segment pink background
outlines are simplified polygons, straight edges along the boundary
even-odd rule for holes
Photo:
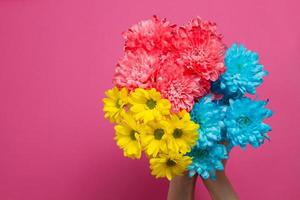
[[[274,130],[271,134],[271,142],[256,150],[250,148],[246,151],[234,150],[226,170],[242,200],[294,200],[299,199],[300,157],[300,132],[299,125],[300,115],[299,66],[300,38],[299,1],[295,0],[235,0],[217,1],[213,0],[175,1],[110,0],[105,2],[100,0],[0,0],[0,184],[0,200],[112,200],[125,199],[140,200],[165,199],[168,183],[164,180],[156,180],[150,174],[146,160],[136,161],[124,158],[113,140],[113,128],[103,117],[101,99],[105,90],[113,86],[111,82],[115,64],[122,53],[123,42],[120,33],[139,20],[148,18],[155,14],[161,17],[166,17],[174,23],[182,24],[196,15],[206,19],[216,21],[228,45],[235,41],[243,42],[248,47],[260,53],[261,61],[270,73],[264,84],[259,90],[260,98],[271,98],[270,106],[275,112],[275,116],[269,121]],[[204,200],[209,198],[200,181],[197,187],[197,196]]]

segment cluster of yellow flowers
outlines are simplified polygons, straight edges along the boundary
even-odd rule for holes
[[[105,118],[109,119],[112,123],[116,123],[115,128],[116,135],[115,138],[117,145],[124,151],[124,156],[136,159],[140,159],[143,150],[150,160],[150,167],[154,176],[159,177],[166,177],[170,180],[177,175],[182,175],[186,168],[193,161],[190,157],[185,155],[197,141],[198,137],[198,131],[199,125],[191,121],[189,113],[184,110],[177,114],[170,113],[171,105],[167,99],[162,98],[160,93],[154,89],[144,89],[138,88],[129,94],[127,88],[120,88],[115,87],[105,92],[107,97],[103,99],[104,105]]]

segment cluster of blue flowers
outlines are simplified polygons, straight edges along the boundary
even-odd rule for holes
[[[269,139],[267,133],[271,131],[271,127],[263,122],[267,118],[272,116],[272,111],[266,108],[268,101],[254,100],[244,95],[249,94],[254,95],[258,86],[262,84],[263,78],[267,73],[259,62],[257,53],[251,51],[247,49],[242,45],[233,44],[226,52],[225,59],[226,71],[216,82],[212,83],[212,93],[205,97],[195,104],[191,113],[191,119],[200,125],[199,134],[199,138],[196,145],[189,154],[193,159],[193,163],[189,167],[189,174],[192,176],[197,173],[205,179],[210,178],[215,179],[215,171],[225,169],[221,161],[228,158],[228,153],[233,147],[238,146],[244,149],[248,144],[256,148],[263,144],[265,139]],[[218,96],[222,98],[214,98],[214,95]]]

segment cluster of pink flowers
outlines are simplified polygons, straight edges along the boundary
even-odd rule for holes
[[[190,111],[193,106],[195,101],[208,93],[210,89],[210,81],[216,81],[225,70],[224,61],[223,63],[226,47],[222,40],[222,35],[216,31],[216,24],[196,18],[192,20],[185,25],[181,26],[174,25],[164,19],[162,20],[155,16],[151,19],[142,21],[132,27],[123,34],[125,40],[124,51],[124,56],[118,62],[114,79],[114,83],[119,87],[125,87],[131,90],[138,88],[155,88],[167,99],[172,103],[172,112],[178,112],[183,109]]]

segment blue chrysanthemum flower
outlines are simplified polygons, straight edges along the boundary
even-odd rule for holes
[[[213,145],[222,139],[222,128],[224,128],[224,125],[223,120],[225,116],[226,108],[225,106],[222,106],[213,101],[212,100],[212,95],[208,95],[199,100],[200,101],[195,104],[190,114],[191,115],[191,119],[196,123],[200,125],[200,127],[198,130],[200,136],[197,142],[197,147],[202,149]]]
[[[193,163],[188,166],[189,174],[191,176],[195,175],[196,173],[200,175],[202,178],[206,179],[210,178],[213,180],[217,179],[216,178],[216,170],[224,170],[224,166],[223,165],[222,160],[228,158],[227,152],[225,146],[221,144],[213,144],[215,145],[209,147],[206,149],[202,149],[195,147],[193,148],[191,152],[187,154],[192,157],[192,162]]]
[[[248,143],[254,147],[258,147],[263,143],[265,139],[268,139],[267,132],[271,131],[271,127],[263,122],[263,120],[271,116],[273,112],[265,107],[268,102],[266,101],[251,100],[250,98],[244,98],[233,100],[229,100],[229,107],[227,108],[226,115],[224,122],[226,126],[226,131],[227,137],[229,144],[229,148],[236,146],[240,146],[241,148],[245,148]]]
[[[242,45],[238,46],[235,42],[231,47],[227,49],[225,56],[225,63],[226,69],[225,73],[221,76],[219,80],[212,85],[212,89],[216,92],[221,93],[232,98],[238,98],[242,97],[245,93],[254,94],[256,93],[256,88],[263,83],[263,77],[269,73],[263,69],[263,65],[259,64],[259,59],[258,54],[249,50]]]

